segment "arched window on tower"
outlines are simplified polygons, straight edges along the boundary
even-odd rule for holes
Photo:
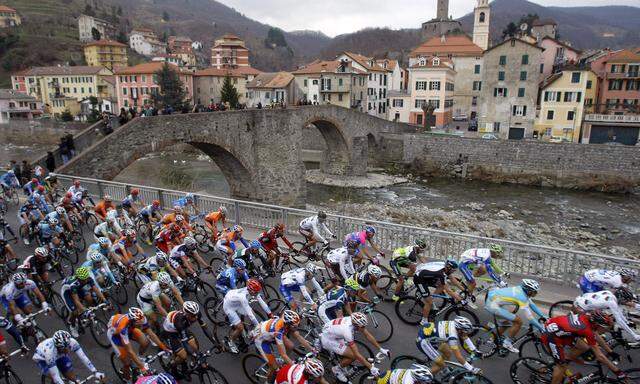
[[[483,23],[484,21],[485,23],[485,13],[483,12],[481,12],[479,16],[479,22]]]

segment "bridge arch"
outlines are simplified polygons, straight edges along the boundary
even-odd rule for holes
[[[323,160],[320,165],[321,172],[338,175],[345,175],[349,172],[350,156],[350,150],[351,144],[344,133],[341,124],[325,116],[314,116],[305,122],[304,127],[315,127],[320,133],[324,139],[326,144],[326,148],[324,152]]]

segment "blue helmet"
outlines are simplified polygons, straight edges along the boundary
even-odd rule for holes
[[[260,249],[262,247],[260,242],[256,240],[254,240],[250,243],[250,247],[248,248],[256,249]]]
[[[372,226],[367,226],[366,225],[365,230],[368,233],[375,234],[376,232],[375,228]]]
[[[193,201],[194,197],[195,196],[191,193],[187,193],[185,196],[185,199],[189,201]]]
[[[237,269],[244,269],[246,268],[246,264],[244,260],[240,259],[235,259],[233,262],[233,267]]]

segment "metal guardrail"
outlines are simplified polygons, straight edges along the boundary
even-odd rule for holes
[[[435,259],[456,258],[467,249],[484,246],[494,243],[501,244],[506,251],[499,262],[500,266],[509,272],[545,279],[568,286],[574,286],[578,278],[585,270],[597,268],[610,269],[630,268],[640,272],[640,260],[632,260],[573,250],[563,249],[471,235],[345,216],[328,214],[327,226],[341,239],[349,233],[363,229],[367,225],[374,225],[376,229],[375,241],[385,249],[392,250],[412,243],[417,238],[424,239],[428,243],[427,256]],[[200,194],[195,194],[195,200],[199,209],[204,212],[212,211],[223,205],[228,209],[230,222],[244,226],[262,229],[268,228],[278,221],[286,225],[288,233],[297,234],[298,223],[306,217],[313,215],[312,211],[265,204]],[[131,188],[139,188],[143,201],[160,200],[163,208],[168,209],[173,206],[172,202],[184,196],[186,192],[152,187],[64,175],[58,175],[59,182],[66,187],[70,186],[73,179],[79,179],[92,196],[111,195],[115,201],[123,199],[128,195]]]

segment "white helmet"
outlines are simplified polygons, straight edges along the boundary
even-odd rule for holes
[[[368,319],[366,315],[364,313],[360,312],[353,312],[350,317],[353,325],[357,326],[358,327],[366,327],[368,324]]]
[[[183,305],[183,308],[184,312],[194,315],[198,314],[200,310],[199,304],[193,301],[185,301]]]
[[[162,271],[163,272],[159,272],[157,276],[157,279],[160,284],[168,285],[172,285],[172,283],[173,283],[170,275],[166,272]]]
[[[367,272],[371,275],[376,278],[380,278],[382,274],[382,272],[381,268],[373,264],[370,264],[367,269]]]
[[[196,240],[193,237],[189,236],[184,238],[184,245],[188,247],[189,248],[195,248],[195,247],[197,244]]]
[[[457,329],[462,331],[466,333],[469,333],[473,331],[474,326],[472,322],[467,318],[462,316],[457,316],[453,321],[456,328]]]
[[[59,207],[56,208],[56,212],[60,215],[65,215],[66,213],[66,211],[64,207],[59,206]]]
[[[531,293],[536,293],[539,291],[540,287],[539,283],[535,280],[531,279],[523,279],[521,285],[522,289],[528,294]]]
[[[111,245],[111,240],[106,237],[100,237],[98,240],[99,245]]]
[[[94,263],[101,263],[103,260],[103,255],[99,252],[93,252],[89,255],[89,259]]]

